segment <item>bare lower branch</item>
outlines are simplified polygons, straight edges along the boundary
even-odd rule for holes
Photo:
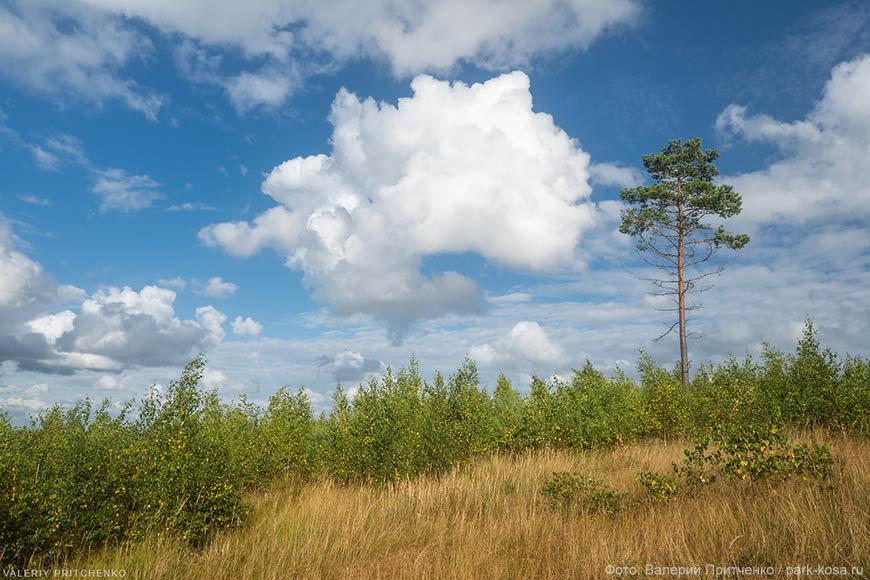
[[[672,325],[670,327],[667,331],[655,339],[654,338],[654,342],[658,342],[669,334],[674,331],[674,330],[679,324],[679,320]]]

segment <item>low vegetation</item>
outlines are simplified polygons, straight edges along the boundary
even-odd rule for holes
[[[644,570],[645,565],[793,566],[820,565],[870,568],[870,440],[814,429],[796,437],[802,445],[828,444],[837,462],[831,479],[824,484],[798,478],[760,480],[724,478],[691,494],[682,490],[665,504],[656,503],[637,481],[637,472],[671,473],[673,462],[681,463],[688,440],[653,440],[604,452],[543,449],[508,454],[492,453],[439,474],[378,486],[360,482],[340,484],[329,478],[284,480],[246,497],[252,508],[246,526],[220,533],[199,550],[176,538],[151,536],[147,539],[59,561],[43,557],[44,567],[79,569],[124,569],[128,578],[182,579],[391,578],[425,579],[460,578],[608,579],[607,565]],[[554,508],[541,491],[557,472],[579,473],[599,480],[622,496],[620,511]]]
[[[750,556],[759,563],[802,554],[858,562],[870,552],[867,527],[870,396],[870,361],[850,356],[842,360],[820,346],[809,323],[794,355],[767,349],[759,362],[749,358],[700,369],[688,387],[681,386],[680,374],[641,358],[639,384],[619,372],[608,378],[588,364],[566,380],[534,378],[525,397],[502,375],[490,393],[480,385],[475,365],[469,359],[451,376],[422,380],[416,362],[363,384],[352,399],[338,388],[329,414],[316,417],[304,390],[279,389],[264,409],[243,400],[227,403],[198,387],[206,361],[197,357],[163,393],[156,392],[117,413],[84,402],[69,409],[52,408],[26,427],[16,427],[0,415],[0,565],[69,561],[81,566],[96,549],[99,567],[154,568],[144,577],[196,576],[195,562],[234,577],[376,576],[396,572],[412,576],[514,575],[513,566],[525,566],[526,577],[557,577],[587,561],[616,564],[657,557],[664,563],[709,556],[713,563]],[[812,439],[793,445],[785,432],[826,433],[833,446]],[[262,575],[250,571],[275,564]]]

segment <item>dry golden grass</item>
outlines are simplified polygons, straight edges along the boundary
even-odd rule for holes
[[[219,536],[202,551],[192,551],[166,540],[109,550],[63,567],[125,569],[127,578],[281,579],[292,578],[604,578],[607,564],[638,566],[643,577],[643,565],[806,565],[863,566],[870,576],[870,441],[814,433],[803,438],[828,442],[841,466],[832,484],[824,486],[800,480],[771,485],[721,481],[699,497],[680,497],[667,505],[650,504],[634,477],[639,470],[670,471],[671,461],[680,461],[685,442],[650,442],[609,452],[584,453],[540,452],[514,457],[492,455],[439,478],[427,478],[386,489],[363,485],[339,486],[327,481],[294,485],[288,484],[252,498],[256,510],[248,527]],[[631,504],[619,515],[591,514],[564,515],[551,511],[538,493],[545,480],[556,470],[582,471],[628,493]]]

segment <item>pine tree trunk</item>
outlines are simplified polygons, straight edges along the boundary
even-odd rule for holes
[[[689,368],[687,342],[686,329],[685,306],[685,297],[682,265],[679,269],[679,332],[681,360],[681,380],[683,386],[688,386],[689,382]]]
[[[684,220],[682,204],[678,203],[678,233],[677,256],[678,292],[679,331],[681,362],[681,382],[684,387],[689,385],[689,367],[687,343],[685,308],[685,291],[686,289],[684,277]],[[679,197],[681,194],[681,184],[679,179],[677,183],[678,193]]]

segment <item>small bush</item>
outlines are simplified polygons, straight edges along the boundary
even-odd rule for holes
[[[639,482],[649,493],[651,498],[658,503],[667,503],[677,494],[678,484],[676,477],[670,477],[648,471],[638,472],[637,478]]]
[[[748,427],[743,429],[733,431],[718,440],[720,447],[719,457],[723,473],[736,478],[744,479],[761,480],[776,476],[787,477],[790,473],[787,455],[790,451],[787,438],[783,431],[775,427],[768,428]]]
[[[681,478],[692,490],[714,483],[717,478],[715,471],[721,460],[721,456],[717,452],[709,453],[710,439],[703,439],[695,443],[694,448],[688,448],[684,450],[684,460],[682,465],[673,464],[673,469],[677,477]]]
[[[822,481],[831,478],[835,461],[827,446],[790,445],[787,435],[777,427],[766,428],[747,427],[740,429],[732,429],[712,439],[704,439],[696,443],[695,448],[684,450],[685,458],[682,465],[674,464],[674,471],[691,487],[713,483],[719,474],[738,479],[757,481],[775,478],[786,479],[794,476]],[[715,445],[711,452],[711,444]]]
[[[600,512],[611,514],[620,510],[623,499],[625,495],[606,485],[600,480],[574,472],[554,472],[553,476],[542,488],[540,492],[550,506],[557,509],[567,510],[576,509],[587,513]]]

